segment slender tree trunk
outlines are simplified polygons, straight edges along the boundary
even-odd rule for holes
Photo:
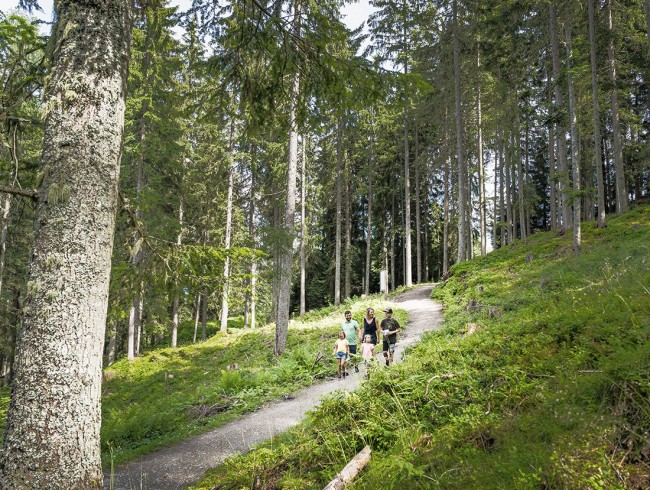
[[[416,275],[417,283],[422,283],[422,262],[421,217],[421,208],[420,201],[421,197],[420,186],[419,136],[418,126],[416,124],[415,133],[415,193],[416,191],[415,201],[416,211],[415,209],[416,229]]]
[[[193,343],[196,343],[197,339],[198,327],[200,317],[201,305],[201,295],[199,292],[196,297],[195,306],[195,315],[194,328]]]
[[[392,209],[390,213],[390,256],[391,264],[390,269],[391,285],[390,290],[396,289],[396,256],[395,243],[396,239],[395,222],[396,209],[395,202],[395,193],[392,196]]]
[[[286,210],[284,224],[285,233],[288,241],[283,248],[281,255],[281,265],[280,284],[278,298],[278,307],[275,333],[274,354],[278,356],[282,354],[286,347],[290,309],[291,275],[293,260],[293,240],[296,202],[295,204],[297,165],[297,143],[298,139],[297,116],[299,97],[300,75],[297,70],[293,76],[290,94],[289,129],[290,127],[287,178]],[[292,30],[295,37],[300,37],[301,9],[301,4],[298,0],[294,6],[294,16]]]
[[[487,235],[486,212],[485,183],[484,157],[483,152],[482,114],[481,85],[480,72],[481,68],[480,51],[480,42],[477,46],[477,68],[478,72],[477,85],[478,83],[477,92],[478,142],[479,182],[479,209],[481,255],[484,256],[487,252]]]
[[[228,174],[228,182],[225,233],[225,241],[224,246],[226,253],[223,272],[223,286],[221,316],[220,331],[227,332],[229,309],[229,299],[230,267],[230,259],[228,255],[231,245],[232,225],[233,192],[235,167],[234,148],[235,126],[234,116],[231,116],[230,135],[228,161],[229,165]]]
[[[340,305],[341,299],[341,253],[342,231],[342,196],[343,174],[342,170],[343,166],[343,157],[342,140],[343,136],[342,123],[342,118],[339,116],[337,124],[337,163],[335,183],[336,187],[336,226],[335,249],[335,256],[334,301],[335,306]]]
[[[628,196],[624,169],[619,110],[617,85],[616,62],[614,40],[613,21],[611,5],[611,0],[606,0],[605,4],[609,34],[608,45],[608,66],[610,81],[612,85],[611,96],[613,153],[616,181],[616,210],[618,214],[628,211]]]
[[[580,171],[579,142],[577,129],[576,114],[575,89],[573,83],[572,67],[573,61],[571,24],[567,23],[565,30],[567,57],[567,79],[569,94],[569,108],[571,139],[571,150],[573,194],[572,202],[573,208],[573,248],[575,253],[579,253],[581,245],[581,199],[579,195],[580,189]]]
[[[306,170],[306,146],[307,142],[304,136],[303,137],[301,167],[301,233],[300,256],[300,316],[304,315],[306,311],[306,248],[307,232],[306,209],[306,181],[307,177]]]
[[[368,295],[370,291],[370,277],[371,261],[372,229],[373,192],[373,171],[374,155],[373,140],[374,136],[371,136],[370,145],[370,160],[368,166],[368,189],[367,198],[368,202],[367,221],[366,250],[366,260],[365,283],[365,294]]]
[[[23,328],[16,358],[15,374],[0,466],[0,488],[101,489],[103,484],[100,454],[100,422],[101,372],[115,219],[129,47],[130,6],[128,2],[107,0],[101,3],[71,1],[57,4],[52,46],[50,78],[44,101],[47,111],[41,169],[47,171],[40,188],[35,218],[36,229],[24,311]]]
[[[205,288],[201,295],[201,313],[202,335],[202,342],[205,342],[207,339],[207,326],[208,304],[208,292]]]
[[[255,305],[256,299],[255,294],[255,259],[253,258],[249,268],[250,277],[248,280],[250,288],[246,295],[246,304],[245,311],[244,328],[248,327],[255,328]],[[256,167],[254,160],[257,154],[257,148],[253,145],[253,162],[251,166],[251,183],[249,199],[248,220],[248,234],[254,248],[256,246],[255,239],[255,207]]]
[[[351,294],[352,255],[352,224],[351,201],[352,190],[351,189],[351,178],[349,166],[349,159],[346,151],[345,160],[345,165],[344,169],[346,193],[345,202],[346,207],[345,226],[345,234],[346,238],[345,245],[345,270],[344,287],[345,299],[350,298]]]
[[[516,127],[514,135],[515,139],[515,153],[517,177],[517,191],[520,233],[520,238],[526,242],[526,227],[525,223],[526,219],[524,201],[524,180],[522,164],[519,115],[517,112],[516,121]]]
[[[596,45],[594,11],[594,0],[587,0],[588,8],[591,70],[593,112],[594,126],[594,163],[596,172],[598,203],[598,214],[597,223],[599,228],[604,228],[606,225],[606,210],[603,172],[602,165],[601,130],[600,125],[599,94],[597,68]],[[650,0],[646,0],[646,12],[649,4]]]
[[[460,53],[458,27],[458,10],[457,1],[453,0],[453,37],[455,96],[455,111],[458,170],[458,246],[457,263],[466,259],[467,243],[467,231],[468,227],[466,205],[467,198],[466,193],[466,168],[464,157],[461,95],[460,76]]]
[[[4,194],[4,201],[2,205],[2,217],[0,241],[0,293],[1,293],[3,284],[6,255],[6,245],[8,234],[9,216],[12,196],[8,194]]]
[[[549,170],[550,213],[550,229],[553,230],[557,229],[558,225],[557,198],[556,191],[555,154],[554,148],[555,146],[555,138],[554,125],[550,124],[548,127],[548,148]],[[550,67],[547,67],[548,84],[547,89],[547,96],[549,105],[554,105],[553,94],[553,85],[551,71]]]
[[[506,216],[507,211],[505,201],[505,186],[506,166],[504,150],[504,145],[503,130],[499,130],[499,158],[500,162],[499,169],[500,175],[499,179],[500,183],[499,199],[500,219],[500,247],[503,248],[506,244],[507,223]]]
[[[648,46],[648,56],[650,60],[650,0],[645,0],[645,7],[646,27],[646,31]]]
[[[443,277],[447,277],[448,274],[449,260],[448,252],[449,248],[449,223],[450,215],[449,211],[450,197],[451,160],[448,138],[446,136],[446,154],[444,172],[444,196],[443,211],[444,215],[443,222],[443,263],[442,267],[443,271]]]
[[[176,277],[174,281],[174,296],[172,308],[172,321],[171,344],[172,349],[177,347],[177,337],[179,322],[179,317],[180,295],[178,289],[178,278]],[[178,212],[179,224],[179,232],[176,239],[176,245],[179,250],[182,244],[184,211],[183,206],[183,198],[181,194],[179,201],[179,208]]]
[[[107,366],[111,366],[115,362],[116,358],[117,350],[117,325],[114,321],[110,325],[110,333],[108,349],[107,358]]]
[[[557,122],[556,127],[557,151],[559,177],[560,199],[560,204],[562,220],[561,227],[562,232],[566,232],[571,225],[571,217],[569,207],[569,200],[567,191],[568,171],[566,149],[566,131],[563,122]],[[557,17],[555,4],[555,0],[550,3],[550,29],[552,60],[552,66],[555,96],[555,104],[558,112],[564,109],[564,103],[562,91],[559,84],[560,76],[560,68],[559,49],[557,31]]]
[[[495,161],[494,174],[493,214],[492,244],[493,251],[497,248],[498,227],[499,221],[499,212],[497,200],[498,198],[499,170],[498,151],[498,147],[497,145],[494,161]],[[498,145],[498,135],[496,136],[497,140],[496,144]]]
[[[412,245],[411,228],[410,205],[410,170],[409,155],[408,124],[407,113],[405,110],[404,133],[404,227],[404,267],[405,275],[404,280],[407,287],[412,286]]]
[[[515,230],[513,217],[512,192],[512,181],[511,177],[512,169],[512,150],[505,153],[510,153],[510,155],[506,155],[505,166],[506,194],[506,208],[507,234],[507,244],[511,244],[514,243],[515,235]],[[514,144],[510,146],[514,147]]]

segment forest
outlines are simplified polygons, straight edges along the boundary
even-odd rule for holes
[[[0,384],[13,387],[0,474],[1,487],[16,488],[18,480],[53,489],[48,480],[31,480],[23,473],[33,461],[47,461],[60,488],[94,488],[100,480],[99,441],[101,370],[122,358],[133,360],[154,349],[200,343],[216,333],[274,324],[273,355],[284,355],[290,319],[352,298],[449,278],[450,266],[526,241],[542,230],[571,238],[571,254],[582,254],[582,226],[607,227],[608,219],[647,201],[650,190],[650,0],[371,0],[374,10],[365,24],[351,30],[342,19],[343,0],[196,0],[184,11],[164,0],[57,1],[51,32],[30,14],[40,8],[36,0],[21,0],[16,9],[0,10]],[[53,423],[62,439],[82,427],[93,427],[48,455],[40,442]],[[41,416],[39,406],[44,399],[62,406]]]

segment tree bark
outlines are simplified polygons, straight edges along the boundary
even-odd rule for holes
[[[597,70],[596,45],[594,11],[594,0],[587,0],[588,8],[591,71],[592,91],[592,102],[594,126],[594,163],[597,182],[598,210],[597,224],[600,229],[606,227],[606,212],[602,158],[601,135],[599,101],[599,92]],[[646,0],[646,10],[650,4],[650,0]]]
[[[567,57],[567,79],[569,94],[569,106],[571,141],[571,152],[573,196],[572,200],[573,210],[573,249],[575,253],[579,253],[581,246],[581,199],[579,195],[580,189],[580,172],[579,143],[576,116],[575,87],[574,89],[572,70],[573,59],[571,23],[567,23],[565,30]]]
[[[566,132],[563,121],[563,117],[561,117],[560,122],[556,123],[556,132],[560,199],[560,210],[562,218],[561,229],[564,233],[570,228],[571,218],[569,208],[567,188],[568,175],[568,171],[566,149]],[[557,31],[557,17],[555,4],[555,0],[550,3],[550,29],[553,79],[554,84],[555,106],[558,114],[564,110],[564,103],[562,91],[559,84],[560,74],[560,68],[559,49]]]
[[[415,208],[416,242],[416,277],[417,283],[422,283],[422,255],[421,222],[421,208],[420,201],[421,197],[420,186],[419,135],[418,127],[416,124],[415,133],[415,194],[416,192],[415,201],[416,210]]]
[[[343,139],[342,122],[340,115],[337,122],[337,163],[335,183],[336,187],[336,217],[335,256],[334,298],[334,305],[339,307],[341,300],[341,261],[342,223],[342,187],[343,171],[342,173],[343,162],[342,137]]]
[[[464,157],[462,115],[460,76],[460,53],[458,27],[458,10],[457,1],[454,0],[452,5],[453,11],[453,46],[454,68],[455,104],[456,136],[457,142],[458,180],[458,246],[457,263],[466,259],[467,243],[467,229],[468,229],[466,205],[467,198],[466,193],[466,171]]]
[[[611,4],[611,0],[606,0],[605,4],[609,34],[608,45],[608,68],[610,80],[612,85],[611,96],[612,124],[613,155],[614,159],[616,183],[616,209],[618,214],[628,211],[628,196],[624,169],[621,134],[619,109],[618,100],[616,64],[613,23]]]
[[[100,426],[101,370],[117,198],[120,152],[124,119],[126,79],[129,53],[130,3],[119,0],[89,1],[59,2],[56,7],[57,21],[53,29],[50,80],[45,95],[46,119],[41,168],[46,175],[40,188],[35,220],[36,230],[27,288],[22,333],[16,359],[15,376],[0,468],[0,488],[102,489],[99,430]]]
[[[232,225],[233,192],[235,167],[234,148],[235,126],[234,116],[231,116],[228,161],[229,166],[228,171],[228,182],[226,215],[225,232],[225,241],[224,246],[226,253],[223,272],[223,286],[220,331],[227,332],[229,309],[229,301],[228,297],[229,293],[230,271],[230,259],[228,255],[231,245]]]
[[[344,171],[346,192],[345,203],[346,207],[345,226],[345,234],[346,238],[345,245],[345,266],[344,289],[345,299],[350,298],[351,294],[352,257],[352,224],[351,201],[352,200],[351,179],[349,163],[349,159],[346,151],[345,158]]]
[[[479,180],[479,209],[480,231],[481,239],[480,237],[481,255],[484,256],[487,252],[487,235],[485,187],[485,177],[483,147],[482,118],[481,84],[480,73],[481,68],[480,51],[480,43],[477,43],[477,71],[478,69],[477,90],[478,144]]]
[[[368,167],[368,187],[367,198],[368,202],[367,217],[366,254],[365,287],[365,294],[369,296],[370,288],[370,270],[371,266],[372,222],[373,196],[373,168],[374,158],[373,147],[374,135],[371,135],[370,144],[370,157]]]
[[[301,233],[300,256],[300,316],[304,315],[306,311],[306,247],[307,233],[306,210],[306,181],[307,177],[306,172],[306,140],[303,136],[301,167]]]
[[[291,278],[293,259],[293,242],[295,215],[295,201],[297,173],[297,145],[298,139],[297,116],[299,97],[300,75],[297,71],[293,75],[290,91],[289,132],[289,142],[287,180],[287,189],[284,226],[287,241],[283,246],[280,256],[280,272],[277,313],[274,347],[274,353],[277,357],[285,351],[287,339],[290,308]],[[295,37],[300,37],[301,9],[301,2],[297,1],[294,7],[294,16],[292,30]]]

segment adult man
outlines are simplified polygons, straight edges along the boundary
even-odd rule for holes
[[[397,340],[397,333],[400,332],[400,326],[397,320],[393,318],[393,311],[391,308],[387,308],[382,311],[384,311],[386,318],[381,321],[381,328],[383,336],[383,353],[387,367],[390,362],[394,360],[395,345]]]
[[[359,329],[359,325],[357,321],[352,319],[351,310],[346,310],[344,314],[345,316],[345,320],[341,326],[341,330],[345,332],[349,345],[349,351],[351,355],[355,355],[357,351],[357,342],[361,341]],[[359,372],[359,369],[355,362],[354,369],[355,367],[355,372]]]

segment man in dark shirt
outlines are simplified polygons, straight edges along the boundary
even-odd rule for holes
[[[383,353],[387,367],[390,362],[394,360],[395,345],[397,340],[397,333],[400,332],[400,326],[397,320],[393,318],[393,311],[391,308],[387,308],[383,310],[386,317],[381,323],[381,328],[383,336]]]

